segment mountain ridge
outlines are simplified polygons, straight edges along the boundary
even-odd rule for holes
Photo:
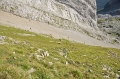
[[[97,26],[97,21],[96,8],[96,4],[95,0],[94,1],[86,0],[77,0],[73,1],[65,0],[67,1],[61,0],[56,0],[58,1],[52,0],[40,0],[42,1],[37,0],[31,1],[33,0],[23,0],[25,1],[17,0],[11,0],[7,1],[1,0],[0,3],[0,9],[7,12],[11,13],[18,16],[32,20],[34,20],[46,23],[50,25],[55,26],[55,27],[64,29],[69,30],[73,32],[78,32],[82,35],[87,35],[88,37],[92,37],[93,39],[103,41],[109,43],[111,43],[112,40],[110,36],[108,36],[101,32]],[[74,34],[79,38],[80,40],[80,36],[78,34]],[[74,5],[78,3],[81,5]],[[73,7],[68,7],[71,5]],[[65,37],[67,37],[68,33]],[[94,16],[94,18],[91,17]],[[76,36],[75,39],[77,38]],[[77,40],[79,41],[78,38]]]
[[[41,0],[42,1],[36,0],[35,1],[29,0],[23,0],[25,1],[18,0],[20,1],[12,0],[6,1],[2,0],[1,2],[0,0],[0,6],[2,10],[12,13],[16,15],[20,15],[19,16],[35,20],[40,21],[47,23],[48,23],[57,27],[62,28],[74,30],[79,31],[83,31],[80,29],[81,27],[86,30],[93,29],[93,30],[97,29],[97,23],[96,25],[97,21],[96,13],[95,6],[96,8],[95,0],[91,2],[94,2],[94,6],[93,4],[94,10],[91,6],[90,8],[88,4],[86,1],[82,0],[82,1],[80,0],[81,5],[83,7],[79,8],[79,11],[75,10],[76,9],[73,9],[78,7],[78,5],[76,6],[73,5],[77,4],[73,2],[75,1],[71,1],[72,3],[72,5],[74,8],[68,7],[70,6],[66,6],[66,5],[54,0],[45,0],[47,1]],[[94,19],[91,18],[94,17]],[[79,0],[75,0],[78,1],[79,1]],[[68,4],[70,4],[69,2]],[[79,12],[80,11],[82,12]]]

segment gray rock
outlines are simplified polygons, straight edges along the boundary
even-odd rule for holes
[[[36,71],[35,70],[34,68],[30,68],[32,69],[28,70],[28,73],[32,73]]]
[[[0,42],[4,42],[6,38],[6,36],[0,36]]]
[[[18,0],[0,0],[0,9],[2,9],[3,10],[19,16],[22,17],[26,18],[43,22],[53,25],[60,28],[69,29],[77,31],[82,31],[82,29],[89,30],[93,29],[95,30],[97,29],[96,25],[97,26],[96,7],[96,1],[94,0]],[[94,31],[90,31],[88,32],[92,32]]]
[[[5,42],[6,36],[0,36],[0,44],[6,44],[8,42]]]
[[[53,63],[51,62],[49,62],[49,65],[53,65]]]
[[[44,52],[43,50],[41,53],[41,56],[46,57],[50,56],[49,55],[48,51]]]
[[[37,60],[39,60],[44,57],[40,55],[36,55]]]

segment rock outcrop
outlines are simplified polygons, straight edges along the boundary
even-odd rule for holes
[[[112,40],[109,42],[113,43],[117,43],[120,44],[120,0],[109,0],[109,2],[105,5],[104,9],[99,12],[97,13],[99,13],[98,16],[98,28],[102,31],[104,31],[102,32],[106,34],[104,35],[110,36],[109,40]]]
[[[61,28],[73,30],[78,31],[82,31],[83,33],[83,29],[90,32],[91,32],[98,28],[97,27],[96,10],[96,1],[94,0],[0,0],[0,9],[1,9],[8,12],[12,13],[19,16],[34,20],[45,22],[54,26]],[[92,28],[92,31],[88,31],[91,30]]]
[[[109,39],[112,41],[110,42],[115,44],[116,43],[120,44],[120,16],[112,16],[108,14],[104,15],[100,14],[98,16],[98,25],[99,29],[106,35],[111,37]]]

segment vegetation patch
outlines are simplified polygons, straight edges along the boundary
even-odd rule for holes
[[[64,39],[54,39],[53,37],[46,35],[41,35],[33,33],[28,31],[17,29],[12,27],[8,27],[0,25],[0,36],[5,38],[3,39],[1,38],[1,42],[6,42],[5,44],[0,43],[0,79],[107,79],[105,78],[114,79],[118,77],[119,77],[120,73],[119,74],[120,66],[120,49],[109,48],[105,48],[97,46],[92,46],[76,43],[74,41],[74,43]]]

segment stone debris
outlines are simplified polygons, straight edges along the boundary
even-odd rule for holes
[[[29,45],[30,44],[25,41],[23,41],[24,46],[25,45]]]
[[[28,70],[28,73],[32,73],[36,71],[35,70],[34,68],[30,68],[32,69]]]
[[[104,65],[103,64],[103,69],[101,70],[109,71],[112,69],[108,66]]]
[[[118,71],[120,74],[120,69]]]
[[[49,55],[48,51],[44,52],[44,51],[40,54],[44,57],[50,56]]]
[[[29,57],[32,58],[30,57],[34,57],[38,60],[41,60],[41,58],[48,57],[49,55],[48,51],[45,51],[39,48],[37,49],[39,50],[35,51],[37,53],[31,53]]]
[[[6,44],[6,41],[5,43],[6,36],[0,36],[0,44]]]
[[[87,55],[82,55],[85,57]]]
[[[63,56],[66,58],[67,58],[67,55]]]
[[[61,44],[61,42],[57,42],[57,44]]]
[[[115,75],[116,74],[112,71],[111,73],[110,71],[111,75]]]
[[[12,53],[15,54],[15,52]]]
[[[54,58],[54,60],[60,60],[58,58]]]
[[[15,57],[13,57],[13,59],[18,59]]]
[[[32,52],[29,56],[29,58],[33,57],[34,55]]]
[[[49,65],[53,65],[53,63],[51,62],[49,62]]]
[[[10,37],[7,38],[12,41],[13,44],[20,44],[21,42],[20,41],[16,41],[16,40]]]
[[[36,55],[36,58],[39,60],[44,57],[40,55]]]
[[[111,57],[118,58],[118,54],[111,51],[108,51],[108,56]]]
[[[68,65],[69,64],[66,60],[66,65]]]
[[[6,36],[0,36],[0,42],[4,42],[6,38]]]
[[[36,36],[33,34],[27,34],[23,33],[25,34],[19,33],[18,34],[18,35],[25,36]]]
[[[64,48],[63,48],[59,50],[61,51],[59,53],[60,55],[65,57],[66,59],[68,54],[68,49]]]
[[[38,48],[37,52],[41,52],[42,50],[43,49]]]
[[[64,53],[63,52],[59,52],[60,55],[63,56],[64,56]]]
[[[120,75],[118,74],[116,74],[116,79],[120,79]]]
[[[24,54],[23,57],[25,56]]]
[[[13,41],[13,44],[20,44],[20,42],[18,41]]]
[[[107,76],[104,76],[104,78],[110,78],[108,74]]]
[[[90,69],[87,71],[92,72],[94,71]]]

